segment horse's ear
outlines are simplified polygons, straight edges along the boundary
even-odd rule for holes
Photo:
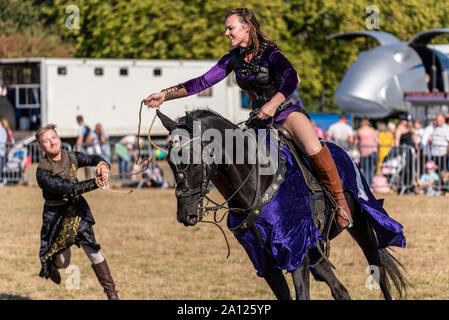
[[[193,134],[193,126],[194,118],[190,112],[186,112],[186,118],[185,116],[186,122],[187,131],[192,134]]]
[[[171,132],[176,129],[177,125],[177,123],[161,112],[157,109],[156,112],[158,117],[161,121],[164,127],[170,132]]]

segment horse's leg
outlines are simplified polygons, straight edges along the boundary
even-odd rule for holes
[[[379,285],[386,301],[392,299],[390,292],[390,286],[385,268],[382,265],[381,258],[379,252],[377,239],[372,228],[369,223],[365,215],[361,211],[355,200],[353,199],[352,195],[345,193],[347,201],[354,218],[354,226],[348,230],[351,235],[361,248],[370,266],[377,266],[379,278],[374,280],[379,284]]]
[[[329,264],[327,261],[323,260],[318,264],[314,265],[313,270],[314,275],[320,280],[325,282],[329,287],[331,291],[332,296],[337,300],[351,300],[350,296],[347,290],[339,281],[336,277]]]
[[[291,300],[290,290],[287,283],[285,278],[281,270],[277,269],[267,269],[263,274],[263,276],[266,281],[278,300]]]
[[[296,296],[296,300],[310,300],[310,286],[309,271],[310,267],[309,258],[308,254],[306,254],[302,262],[301,266],[291,272],[295,290]]]

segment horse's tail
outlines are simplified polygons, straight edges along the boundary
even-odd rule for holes
[[[381,264],[384,268],[388,277],[393,283],[395,287],[399,294],[399,299],[406,295],[407,288],[409,287],[413,288],[412,284],[408,281],[403,272],[406,272],[406,270],[402,263],[397,260],[390,252],[387,248],[379,250],[379,255],[381,260]]]

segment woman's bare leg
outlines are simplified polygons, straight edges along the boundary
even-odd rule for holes
[[[305,115],[299,112],[292,112],[284,121],[282,125],[291,133],[295,143],[305,155],[310,156],[318,153],[322,148],[322,146],[317,135],[316,131],[311,122]]]
[[[291,112],[282,124],[291,134],[295,143],[306,156],[309,162],[317,175],[320,182],[330,193],[337,203],[337,211],[336,218],[338,226],[342,228],[347,228],[352,226],[352,219],[349,208],[346,202],[343,192],[343,187],[341,183],[340,177],[335,164],[326,144],[320,142],[313,125],[305,115],[299,112]]]

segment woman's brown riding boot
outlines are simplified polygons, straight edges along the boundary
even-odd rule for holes
[[[115,289],[115,285],[106,261],[105,259],[104,261],[98,264],[92,264],[92,267],[100,283],[103,287],[104,288],[104,292],[107,294],[108,300],[119,300],[117,291]]]
[[[343,189],[340,177],[333,159],[326,144],[322,142],[322,149],[316,154],[307,157],[318,178],[320,183],[327,189],[337,203],[337,210],[336,217],[337,225],[341,228],[349,228],[353,226],[351,214],[344,196]]]

